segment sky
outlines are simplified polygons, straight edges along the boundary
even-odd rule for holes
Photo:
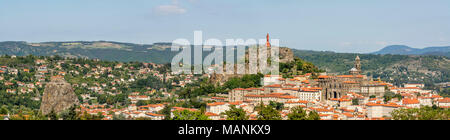
[[[450,0],[311,0],[169,0],[27,0],[0,0],[0,41],[20,41],[35,42],[58,41],[96,41],[101,40],[148,44],[159,42],[171,42],[176,39],[181,38],[192,40],[194,31],[198,30],[203,31],[203,39],[216,38],[225,41],[225,39],[264,39],[266,34],[270,33],[271,38],[280,39],[280,45],[298,49],[308,50],[362,53],[374,52],[388,45],[406,45],[417,48],[421,48],[433,46],[450,46]]]

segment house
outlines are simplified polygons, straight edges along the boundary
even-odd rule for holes
[[[150,104],[148,105],[138,107],[141,108],[145,108],[149,111],[147,112],[158,112],[163,109],[164,109],[165,105],[163,104]]]
[[[137,108],[135,104],[132,104],[128,106],[128,110],[137,110]]]
[[[297,97],[289,95],[288,93],[271,93],[269,94],[263,94],[259,95],[255,94],[249,94],[244,96],[244,99],[245,101],[249,101],[257,103],[262,102],[265,104],[269,104],[271,102],[269,101],[278,102],[284,103],[290,101],[297,101],[299,100]]]
[[[13,94],[16,93],[16,89],[6,89],[6,92],[9,93]]]
[[[219,120],[220,119],[220,115],[219,115],[215,113],[210,112],[206,112],[205,115],[208,116],[209,119],[214,120]]]
[[[404,87],[408,88],[412,87],[423,88],[426,86],[423,84],[404,84]]]
[[[401,101],[404,106],[411,108],[420,108],[420,101],[416,98],[406,98]]]
[[[343,119],[344,120],[357,120],[357,116],[353,114],[349,113],[345,112],[347,113],[342,113]]]
[[[7,86],[11,86],[15,84],[11,82],[10,82],[5,82],[4,85]]]
[[[298,100],[300,101],[289,101],[284,103],[284,106],[290,109],[290,108],[297,107],[297,106],[304,107],[304,108],[307,107],[308,101],[304,101]]]
[[[437,101],[437,106],[441,107],[442,108],[450,108],[450,98],[446,97],[448,98],[441,99]]]
[[[240,88],[235,88],[237,89],[233,89],[228,95],[228,101],[233,102],[239,101],[243,101],[245,100],[244,97],[245,96],[249,94],[254,94],[256,95],[263,94],[265,90],[260,88],[246,88],[248,89]]]
[[[264,86],[276,84],[280,84],[282,83],[278,80],[283,77],[280,75],[265,75],[263,79]]]
[[[151,118],[153,120],[162,120],[166,117],[165,116],[161,114],[149,113],[145,113],[145,117]]]
[[[206,111],[209,112],[213,113],[218,114],[222,113],[230,109],[229,104],[224,102],[215,102],[213,103],[208,103],[206,107]]]
[[[225,102],[226,100],[226,98],[222,97],[211,97],[211,100],[213,100],[217,102]]]
[[[420,105],[427,106],[432,106],[433,104],[433,97],[427,97],[422,96],[418,97],[418,98]]]
[[[117,64],[114,68],[118,69],[122,68],[123,65],[121,64]]]
[[[8,70],[9,72],[9,74],[17,75],[18,73],[18,69],[12,69]]]
[[[395,103],[384,104],[378,103],[368,103],[367,105],[366,103],[367,109],[367,114],[368,118],[378,118],[387,117],[391,117],[391,114],[390,114],[392,111],[401,107],[403,107],[403,106],[395,104]]]
[[[175,117],[174,112],[177,111],[182,111],[187,110],[192,112],[195,111],[199,111],[197,109],[187,108],[177,107],[173,107],[171,110],[171,118]]]

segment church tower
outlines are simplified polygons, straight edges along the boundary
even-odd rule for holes
[[[266,42],[267,56],[268,60],[272,59],[271,58],[271,46],[269,33],[267,33],[266,40],[267,38]],[[268,61],[269,66],[271,63],[272,62]]]
[[[360,75],[362,72],[361,68],[360,57],[357,55],[355,59],[354,67],[349,71],[350,74],[355,75]]]
[[[361,72],[361,68],[360,57],[357,55],[355,59],[355,66],[354,67],[360,72]]]

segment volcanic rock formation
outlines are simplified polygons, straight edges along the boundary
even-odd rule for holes
[[[56,113],[58,113],[71,107],[78,104],[79,103],[78,98],[74,92],[74,91],[69,83],[65,81],[63,77],[61,76],[55,76],[51,78],[51,82],[47,83],[46,87],[45,87],[40,108],[40,112],[41,111],[43,115],[45,115],[49,114],[52,110]]]

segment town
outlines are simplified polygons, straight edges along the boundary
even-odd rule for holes
[[[403,118],[409,109],[439,110],[437,115],[430,119],[448,119],[450,103],[450,98],[441,96],[436,91],[425,89],[425,85],[420,83],[405,83],[401,86],[397,86],[379,79],[362,75],[361,60],[356,56],[353,68],[349,70],[347,75],[335,75],[324,72],[295,72],[290,75],[265,75],[259,74],[247,75],[205,74],[185,74],[175,75],[170,72],[170,64],[163,64],[132,62],[112,62],[81,58],[65,58],[57,56],[6,56],[1,56],[0,80],[1,84],[0,93],[1,99],[0,118],[6,120],[65,119],[138,120],[373,120],[414,119],[418,118]],[[72,97],[65,95],[51,95],[55,93],[73,93]],[[282,62],[297,60],[292,57]]]

